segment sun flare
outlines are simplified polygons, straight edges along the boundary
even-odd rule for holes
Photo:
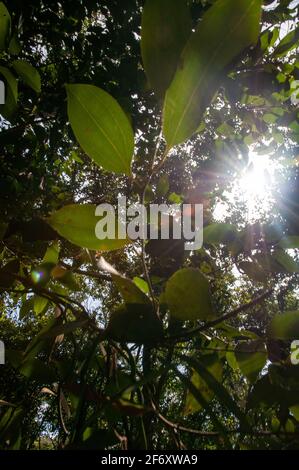
[[[258,155],[251,151],[248,165],[241,172],[233,183],[230,190],[225,191],[225,202],[219,202],[216,206],[214,212],[214,217],[218,220],[222,220],[230,213],[230,208],[238,200],[245,210],[244,217],[248,223],[257,220],[261,215],[270,211],[273,200],[273,188],[275,181],[275,175],[277,167],[268,155]]]
[[[240,188],[248,202],[252,200],[257,200],[267,198],[271,184],[271,176],[269,170],[269,158],[253,158],[249,166],[239,180],[239,184]]]

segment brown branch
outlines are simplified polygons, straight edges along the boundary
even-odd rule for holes
[[[228,313],[216,319],[190,330],[186,330],[174,336],[170,336],[166,339],[182,341],[183,338],[186,338],[188,340],[193,336],[198,333],[204,331],[221,323],[225,321],[238,315],[238,314],[246,311],[265,300],[266,299],[271,296],[274,290],[273,288],[267,290],[257,297],[250,302],[242,305]]]
[[[218,437],[224,434],[220,432],[216,431],[202,431],[197,429],[191,428],[186,427],[177,423],[171,421],[160,413],[160,412],[154,403],[152,401],[152,407],[154,412],[159,419],[170,428],[171,428],[177,431],[180,431],[198,435],[204,437]],[[238,434],[252,436],[279,436],[277,435],[286,436],[298,436],[299,432],[275,431],[262,430],[258,431],[253,430],[251,431],[244,431],[239,429],[225,430],[225,434]]]

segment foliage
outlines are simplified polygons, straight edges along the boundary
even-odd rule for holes
[[[0,268],[0,338],[6,345],[6,364],[0,367],[0,449],[108,449],[209,449],[298,448],[299,367],[290,362],[290,341],[298,338],[298,278],[299,220],[298,203],[298,1],[223,0],[121,0],[97,0],[33,1],[9,0],[0,3],[0,77],[6,84],[6,105],[1,105]],[[103,202],[116,206],[118,195],[126,196],[129,203],[202,203],[204,207],[204,245],[199,251],[184,251],[184,240],[100,240],[95,237],[96,205]],[[213,210],[249,163],[251,149],[258,155],[266,154],[280,163],[273,212],[253,222],[245,219],[241,200],[236,200],[224,220],[216,221]]]

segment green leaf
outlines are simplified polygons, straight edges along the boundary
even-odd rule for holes
[[[242,342],[236,347],[235,352],[236,359],[240,369],[242,373],[247,377],[250,382],[255,382],[257,379],[260,372],[266,364],[267,356],[265,345],[259,340],[255,340],[257,341]]]
[[[178,204],[182,203],[183,199],[184,198],[180,195],[174,192],[170,194],[168,198],[168,201],[174,204]]]
[[[150,293],[149,292],[149,287],[147,282],[141,278],[139,277],[135,277],[134,276],[133,281],[138,288],[143,292],[146,294]]]
[[[217,354],[210,354],[202,357],[201,360],[203,365],[215,379],[220,383],[222,379],[223,369],[222,364]],[[211,401],[215,394],[213,390],[194,368],[192,372],[191,382],[196,388],[207,402]],[[192,393],[188,389],[184,410],[184,414],[192,413],[198,411],[202,409],[202,404],[198,402]]]
[[[241,262],[238,264],[238,268],[242,271],[251,279],[258,282],[265,282],[267,277],[266,274],[262,268],[255,262],[243,261],[245,262]]]
[[[266,122],[268,124],[273,124],[277,121],[278,117],[271,113],[267,113],[265,114],[264,114],[263,118],[264,122]]]
[[[299,370],[298,366],[289,365],[285,366],[270,365],[268,374],[264,375],[258,380],[249,393],[247,407],[251,409],[260,406],[261,404],[265,404],[269,407],[275,404],[283,405],[287,407],[298,405],[299,401],[298,374]]]
[[[232,338],[239,339],[244,339],[248,338],[253,339],[259,339],[259,336],[255,333],[254,332],[243,329],[236,328],[228,324],[228,323],[223,322],[218,324],[215,327],[216,329],[221,331],[221,334],[230,339]]]
[[[22,423],[24,418],[25,412],[22,407],[18,406],[17,408],[8,408],[4,414],[1,414],[0,425],[0,439],[2,443],[6,441],[9,445],[8,449],[16,450],[19,449],[21,442],[21,435]]]
[[[51,274],[52,278],[58,281],[72,291],[78,291],[80,288],[79,284],[78,284],[74,275],[71,271],[67,269],[62,266],[57,265],[52,269]]]
[[[11,27],[11,18],[9,13],[6,7],[3,2],[0,2],[0,51],[5,50]]]
[[[123,415],[130,416],[138,417],[143,415],[149,411],[150,410],[142,405],[141,405],[125,399],[120,398],[122,399],[113,400],[111,404],[112,408]]]
[[[101,257],[98,264],[100,268],[104,271],[108,272],[111,276],[114,282],[118,288],[126,304],[143,304],[151,306],[151,302],[149,298],[136,284],[136,283],[122,275],[111,265],[102,257]]]
[[[289,255],[282,250],[279,250],[274,253],[274,257],[278,262],[287,272],[294,273],[298,273],[299,271],[299,263],[296,261]]]
[[[149,298],[134,282],[120,274],[108,263],[102,257],[99,262],[99,267],[103,270],[109,273],[124,299],[125,305],[118,306],[111,316],[109,322],[107,330],[107,335],[112,338],[118,341],[133,342],[141,344],[144,343],[153,343],[162,338],[163,334],[162,324],[157,315]]]
[[[112,278],[114,281],[123,297],[124,301],[128,304],[146,304],[150,305],[151,303],[149,299],[145,293],[132,281],[120,275],[116,275],[112,274]]]
[[[25,299],[23,302],[19,312],[19,319],[22,320],[27,317],[29,313],[33,311],[34,303],[34,297],[30,297],[29,299]]]
[[[0,287],[6,288],[10,288],[13,284],[15,280],[15,276],[14,275],[19,273],[20,266],[20,262],[16,259],[7,262],[0,270]]]
[[[193,357],[187,356],[183,358],[188,364],[192,366],[208,386],[212,393],[216,395],[220,402],[230,410],[240,421],[242,428],[248,428],[247,418],[232,398],[230,394],[222,384],[221,379],[222,375],[213,373],[207,366],[205,363]]]
[[[246,48],[257,41],[260,28],[261,0],[218,0],[210,8],[199,23],[195,32],[191,35],[180,60],[180,65],[170,86],[166,93],[163,115],[163,131],[169,148],[184,141],[194,133],[199,125],[206,109],[218,88],[223,70]]]
[[[36,354],[42,350],[44,350],[49,347],[52,348],[52,339],[50,342],[46,335],[63,321],[61,317],[53,317],[49,321],[42,329],[37,335],[35,335],[28,345],[24,353],[24,357],[29,358],[33,358]]]
[[[294,249],[299,248],[299,236],[287,236],[283,238],[282,238],[279,243],[278,245],[282,248],[287,249]]]
[[[91,85],[78,84],[66,85],[68,108],[68,115],[71,126],[77,140],[84,151],[96,164],[105,169],[117,173],[131,174],[131,165],[134,149],[134,136],[132,128],[128,118],[115,99],[102,89]]]
[[[23,60],[15,60],[12,64],[15,70],[19,76],[23,81],[26,84],[33,89],[36,93],[40,93],[41,91],[41,80],[39,72],[28,62]]]
[[[31,380],[35,380],[40,383],[47,384],[55,382],[57,379],[55,372],[50,367],[45,364],[45,362],[38,359],[28,359],[23,363],[19,369],[19,372],[26,377]]]
[[[5,104],[0,105],[0,112],[5,119],[9,120],[13,118],[15,113],[17,109],[18,91],[18,83],[16,79],[9,69],[0,65],[0,74],[4,77],[7,84],[6,96],[5,100]]]
[[[188,390],[192,393],[203,409],[207,410],[212,422],[219,431],[224,433],[225,437],[225,429],[218,417],[212,406],[210,406],[209,402],[205,399],[201,393],[192,382],[190,379],[183,374],[175,366],[171,366],[175,373],[179,377],[183,384],[186,388]]]
[[[107,336],[119,342],[133,342],[138,344],[149,343],[154,343],[162,339],[163,335],[163,331],[162,324],[151,306],[144,304],[129,304],[125,306],[121,305],[111,315],[107,329]]]
[[[274,273],[287,272],[287,269],[279,262],[273,254],[257,253],[256,255],[252,256],[257,261],[259,266],[263,268],[267,273]]]
[[[52,263],[56,265],[58,263],[59,257],[59,244],[56,242],[49,246],[47,249],[43,259],[43,263]]]
[[[14,34],[9,43],[9,45],[8,50],[9,54],[17,56],[20,53],[21,49],[22,48],[17,36]]]
[[[78,163],[82,164],[84,163],[83,161],[79,156],[77,152],[73,150],[70,155],[71,158]]]
[[[236,237],[237,230],[235,226],[230,224],[222,223],[214,223],[204,227],[203,232],[203,244],[218,244],[225,243],[233,241]]]
[[[224,122],[216,129],[217,134],[219,134],[224,137],[228,137],[234,135],[234,128],[230,125],[228,123]]]
[[[273,338],[285,340],[292,340],[299,339],[299,311],[290,311],[275,315],[271,322],[269,326],[269,336]]]
[[[297,27],[292,31],[285,36],[275,49],[273,54],[277,57],[285,56],[287,53],[293,49],[298,46],[299,38],[299,28]]]
[[[46,298],[39,296],[35,296],[34,301],[34,310],[37,315],[38,315],[44,312],[49,302],[50,301]]]
[[[157,186],[157,196],[160,197],[165,196],[169,190],[169,179],[168,175],[162,175],[159,180]]]
[[[238,363],[234,352],[232,351],[227,351],[226,354],[226,358],[227,362],[232,369],[235,370],[239,369]]]
[[[108,238],[101,240],[96,237],[95,230],[99,217],[95,216],[96,206],[91,204],[81,205],[68,205],[53,213],[47,220],[50,225],[62,236],[75,245],[93,250],[109,251],[118,249],[128,244],[128,239],[108,239]],[[113,218],[112,223],[115,222]],[[117,233],[117,226],[116,228],[116,235]]]
[[[186,0],[147,0],[143,9],[142,20],[141,49],[144,67],[151,86],[152,86],[159,96],[162,96],[168,87],[174,75],[182,51],[191,32],[191,20],[189,8]]]
[[[297,405],[293,406],[291,406],[290,409],[290,411],[297,421],[299,421],[299,406]]]
[[[15,101],[15,103],[17,103],[18,97],[18,84],[16,79],[13,74],[12,74],[8,68],[1,66],[0,67],[0,74],[3,75],[12,94]]]
[[[209,288],[209,284],[207,278],[201,273],[199,269],[193,268],[185,268],[176,272],[168,281],[166,285],[166,300],[170,310],[171,315],[181,320],[197,320],[195,319],[205,320],[210,319],[214,316],[211,303]]]
[[[80,328],[84,328],[88,325],[88,321],[87,319],[83,319],[81,320],[76,320],[74,321],[52,326],[51,328],[42,332],[40,332],[40,339],[47,338],[54,338],[61,335],[66,335],[71,333],[77,329]]]

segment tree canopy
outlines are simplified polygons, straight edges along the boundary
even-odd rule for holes
[[[299,29],[298,0],[67,0],[12,0],[0,2],[0,77],[6,88],[5,104],[0,104],[0,307],[0,339],[5,347],[5,365],[0,365],[0,449],[299,449],[299,299],[298,295],[299,263],[298,153],[299,145]],[[184,239],[98,239],[95,234],[97,204],[105,203],[117,207],[118,196],[125,196],[129,204],[203,204],[203,247],[185,251]]]

